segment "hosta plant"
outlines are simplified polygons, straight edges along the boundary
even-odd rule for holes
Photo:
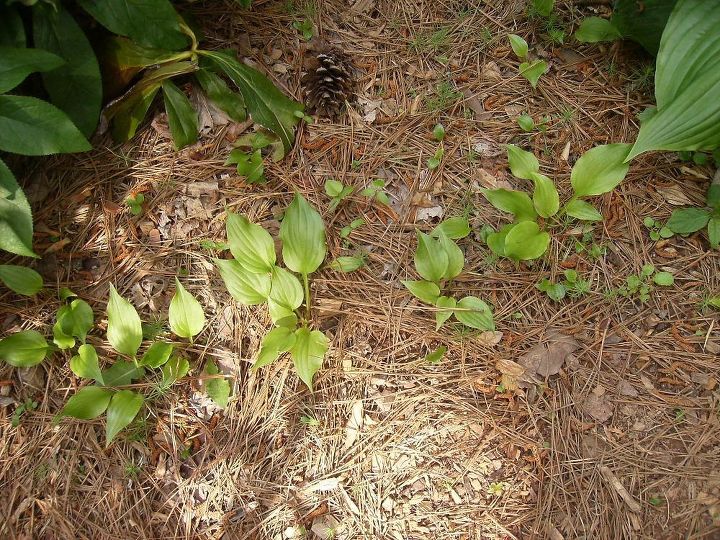
[[[540,172],[539,162],[534,155],[513,145],[507,145],[509,165],[514,177],[531,181],[534,186],[532,197],[525,192],[501,188],[482,190],[483,195],[495,208],[513,215],[513,222],[488,235],[487,244],[495,254],[518,261],[537,259],[547,251],[551,237],[548,231],[551,224],[565,217],[588,221],[602,221],[602,216],[598,210],[583,199],[612,191],[625,178],[629,167],[624,162],[631,145],[625,144],[613,144],[595,147],[579,158],[573,167],[570,178],[573,191],[573,195],[561,205],[559,194],[552,179]]]
[[[536,59],[532,59],[530,55],[528,43],[521,37],[515,34],[509,34],[508,37],[513,51],[521,62],[518,68],[519,74],[528,80],[531,84],[533,88],[536,88],[540,78],[548,69],[548,65],[544,60]]]
[[[710,245],[714,249],[720,248],[720,184],[711,184],[706,197],[707,208],[684,208],[674,210],[665,227],[674,233],[684,235],[691,234],[707,227],[707,233]]]
[[[289,352],[301,380],[312,390],[313,378],[322,365],[328,346],[328,338],[320,331],[311,329],[311,300],[309,276],[319,268],[326,256],[325,226],[319,214],[299,192],[286,210],[280,227],[283,267],[278,264],[273,237],[263,228],[251,222],[246,216],[227,213],[227,240],[233,259],[216,259],[215,263],[230,293],[237,302],[246,305],[267,304],[270,317],[275,327],[264,336],[253,369],[269,365],[284,353]]]
[[[488,304],[475,296],[467,296],[457,299],[453,296],[443,294],[443,289],[463,271],[465,261],[463,252],[454,240],[466,237],[471,232],[467,219],[463,217],[455,217],[442,222],[429,234],[417,231],[418,243],[414,258],[415,268],[422,279],[401,282],[417,298],[435,308],[436,330],[440,329],[452,315],[459,322],[471,328],[488,331],[495,329],[492,311]]]

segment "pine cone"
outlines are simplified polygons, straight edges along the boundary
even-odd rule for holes
[[[352,66],[348,57],[338,51],[326,51],[314,55],[306,61],[307,72],[303,77],[301,81],[305,88],[307,103],[310,110],[316,114],[332,118],[338,118],[345,108],[345,102],[352,100],[354,83],[351,70]]]

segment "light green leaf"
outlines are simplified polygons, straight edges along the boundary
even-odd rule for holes
[[[73,336],[79,339],[84,343],[88,332],[92,327],[94,323],[94,315],[92,309],[87,302],[80,299],[74,299],[71,303],[63,306],[57,311],[57,325],[62,334],[66,336]]]
[[[35,271],[27,267],[12,265],[0,265],[0,281],[6,286],[18,294],[26,296],[33,296],[42,289],[43,285],[42,277]]]
[[[536,157],[530,152],[528,152],[512,144],[508,144],[507,147],[508,160],[511,171],[513,175],[519,178],[530,180],[533,174],[539,172],[539,163]]]
[[[35,156],[62,153],[84,152],[91,149],[91,145],[63,111],[48,103],[34,97],[9,95],[0,95],[0,150],[24,155]]]
[[[317,330],[311,331],[306,328],[301,328],[295,331],[296,340],[290,351],[290,353],[299,376],[312,392],[312,386],[314,374],[320,369],[329,346],[328,339],[323,333]]]
[[[107,332],[107,338],[112,347],[118,352],[131,357],[135,356],[142,340],[142,328],[140,319],[135,308],[118,294],[114,286],[110,283],[110,296],[107,308],[108,319]]]
[[[64,63],[63,59],[55,54],[39,48],[32,49],[28,48],[19,48],[0,46],[0,93],[5,93],[11,90],[21,83],[30,74],[36,72],[48,71],[56,69]]]
[[[25,330],[10,335],[0,340],[0,359],[15,367],[32,367],[42,362],[45,358],[50,350],[50,346],[45,339],[39,332],[32,330]]]
[[[296,193],[292,202],[286,211],[280,229],[280,237],[283,244],[282,248],[283,260],[286,266],[291,270],[300,274],[308,275],[316,270],[324,260],[326,253],[325,226],[319,213],[311,207],[302,195]]]
[[[533,195],[533,203],[537,212],[541,217],[548,218],[554,215],[558,212],[560,205],[558,192],[552,180],[547,176],[537,173],[531,173],[531,179],[533,180],[535,187]]]
[[[189,361],[185,358],[181,358],[176,356],[169,359],[162,367],[162,379],[160,385],[160,390],[166,390],[176,382],[187,374],[189,370]]]
[[[285,327],[279,327],[271,330],[265,335],[261,343],[261,347],[257,358],[252,367],[253,370],[269,365],[273,362],[283,353],[288,351],[294,346],[296,339],[295,333],[292,329]]]
[[[666,272],[658,272],[653,275],[653,280],[656,285],[661,286],[670,286],[674,284],[674,276],[670,272]]]
[[[139,363],[142,366],[156,369],[167,363],[172,353],[174,348],[173,344],[159,341],[154,343],[147,349]]]
[[[402,281],[402,284],[417,298],[431,305],[435,305],[440,295],[440,290],[437,284],[429,281]]]
[[[526,59],[528,52],[528,43],[521,37],[515,34],[509,34],[508,37],[513,51],[519,59]]]
[[[229,382],[223,378],[207,379],[205,383],[206,393],[216,405],[222,408],[226,408],[228,403],[231,388]],[[205,369],[205,374],[210,375],[215,375],[220,374],[219,370],[215,363],[211,360],[207,362]]]
[[[457,320],[463,324],[470,327],[486,331],[491,331],[495,330],[494,321],[492,311],[487,303],[476,297],[472,296],[468,296],[463,298],[458,302],[454,313]]]
[[[442,231],[449,238],[455,240],[467,237],[471,231],[467,217],[463,216],[458,216],[446,219],[439,224],[431,231],[430,236],[437,238]]]
[[[144,367],[135,365],[134,362],[130,362],[122,360],[117,360],[113,365],[102,371],[102,377],[104,381],[104,386],[109,387],[113,387],[130,385],[133,381],[142,378],[145,373]]]
[[[106,447],[108,447],[117,434],[134,420],[141,408],[144,402],[144,398],[141,394],[128,390],[122,390],[117,392],[113,395],[107,408],[106,439]]]
[[[442,278],[449,280],[453,279],[461,273],[463,269],[465,261],[464,255],[462,251],[455,242],[450,239],[442,232],[440,232],[438,241],[441,249],[446,253],[448,261],[447,268]]]
[[[505,249],[505,240],[508,233],[517,225],[513,223],[501,227],[500,231],[489,234],[487,238],[487,244],[492,252],[499,256],[507,256]]]
[[[299,119],[295,112],[304,110],[302,105],[288,98],[269,80],[259,72],[243,64],[231,55],[225,52],[213,51],[197,51],[207,57],[237,85],[244,98],[245,102],[253,120],[276,134],[282,141],[286,152],[292,147],[294,136],[294,129]]]
[[[532,131],[535,127],[534,121],[532,117],[526,114],[522,114],[524,115],[519,116],[517,120],[518,124],[523,131],[528,132]]]
[[[440,309],[435,313],[436,323],[436,331],[440,329],[449,318],[453,315],[457,302],[454,297],[440,296],[437,300],[436,307]]]
[[[211,102],[226,114],[235,122],[243,122],[247,117],[245,106],[245,102],[241,94],[233,91],[229,88],[223,79],[211,71],[204,69],[200,69],[195,75]]]
[[[697,231],[706,226],[710,219],[711,215],[708,211],[698,208],[683,208],[674,210],[666,225],[671,231],[677,234],[689,234]]]
[[[344,186],[341,182],[333,179],[327,179],[324,185],[324,189],[326,194],[331,197],[338,197],[342,193]]]
[[[449,262],[447,253],[442,248],[439,241],[434,239],[428,235],[418,231],[418,244],[414,258],[415,266],[417,271],[420,276],[429,281],[436,282],[443,278],[447,272]]]
[[[508,233],[505,239],[505,250],[506,256],[515,260],[530,260],[538,258],[546,252],[550,241],[550,237],[548,233],[540,230],[538,225],[534,222],[527,221],[515,225]]]
[[[12,173],[0,159],[0,248],[15,254],[32,257],[37,257],[32,248],[33,220],[30,206],[23,192]]]
[[[247,270],[236,260],[215,259],[214,261],[228,290],[233,298],[237,301],[245,305],[255,305],[260,304],[266,301],[270,293],[271,287],[271,278],[269,273],[261,274],[253,273]]]
[[[65,405],[60,414],[62,416],[68,416],[84,420],[91,420],[101,415],[107,408],[113,395],[112,391],[96,386],[87,386],[78,390],[68,401]]]
[[[184,288],[177,278],[175,278],[176,290],[169,307],[169,322],[171,330],[179,337],[190,339],[200,333],[205,325],[206,320],[202,307],[195,297]]]
[[[578,30],[574,33],[575,37],[579,42],[586,43],[592,43],[610,41],[614,41],[622,38],[619,30],[611,21],[595,16],[583,19]]]
[[[425,356],[424,360],[431,364],[435,364],[439,362],[444,356],[447,351],[447,346],[441,346],[437,348],[437,349]]]
[[[523,192],[500,188],[491,190],[486,189],[482,191],[483,196],[497,209],[513,214],[517,221],[534,221],[537,216],[533,203],[529,196]]]
[[[582,200],[576,199],[568,203],[566,207],[566,212],[568,215],[577,219],[588,221],[602,221],[602,214],[590,204]]]
[[[88,344],[83,344],[78,349],[78,355],[72,357],[70,361],[70,369],[76,376],[84,378],[90,378],[96,380],[99,384],[104,385],[103,377],[99,365],[98,356],[94,347]]]
[[[272,321],[276,326],[294,328],[297,324],[298,321],[297,316],[292,309],[278,303],[271,299],[268,299],[268,310]]]
[[[720,309],[720,296],[714,296],[716,297],[711,297],[707,299],[705,303],[709,306],[718,309]]]
[[[716,249],[720,246],[720,218],[716,217],[710,219],[707,226],[708,235],[711,248]]]
[[[328,266],[333,270],[348,273],[353,272],[364,266],[366,260],[362,257],[356,256],[342,256],[333,260]]]
[[[260,226],[251,222],[244,216],[228,212],[226,224],[228,243],[232,254],[239,263],[250,272],[261,274],[270,273],[276,261],[276,257],[274,241],[268,232]]]
[[[619,143],[597,146],[584,153],[576,162],[571,172],[571,184],[577,197],[602,195],[611,191],[622,182],[628,172],[629,166],[625,161],[631,145]]]
[[[286,308],[287,310],[292,311],[298,308],[302,304],[304,296],[303,288],[297,277],[288,271],[280,267],[275,267],[272,272],[270,298],[275,303]]]
[[[198,115],[187,97],[169,78],[162,82],[162,86],[165,106],[167,114],[168,122],[175,148],[178,150],[197,141],[198,131]]]
[[[75,346],[75,338],[71,335],[64,332],[60,321],[58,320],[53,326],[53,342],[60,350],[66,350]],[[68,311],[70,306],[63,306],[58,312],[58,317],[63,316],[63,310]]]
[[[536,88],[539,78],[548,70],[548,66],[546,62],[542,60],[536,60],[532,62],[524,62],[519,65],[519,73],[530,82],[533,88]]]

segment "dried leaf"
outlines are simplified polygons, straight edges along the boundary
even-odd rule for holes
[[[353,403],[350,416],[347,422],[346,426],[345,441],[343,447],[344,451],[352,447],[358,436],[363,425],[364,411],[362,400],[358,400]]]
[[[605,422],[613,415],[613,409],[612,405],[608,400],[606,394],[599,395],[593,391],[583,402],[582,407],[583,412],[602,424]]]

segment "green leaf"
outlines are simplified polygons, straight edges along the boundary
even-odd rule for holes
[[[457,320],[466,326],[486,331],[491,331],[495,330],[494,321],[492,311],[486,303],[477,297],[469,296],[461,299],[457,304],[454,314]]]
[[[268,299],[268,310],[272,321],[276,326],[293,328],[297,325],[298,319],[293,309],[291,309],[274,301],[273,299]]]
[[[353,272],[364,266],[366,260],[362,257],[356,256],[342,256],[335,259],[329,264],[329,268],[333,270],[345,273]]]
[[[536,157],[530,152],[525,151],[514,145],[508,143],[507,148],[508,160],[511,171],[513,175],[519,178],[530,180],[534,173],[539,173],[539,163]]]
[[[275,361],[281,354],[288,351],[294,346],[296,339],[295,333],[292,329],[285,327],[278,327],[269,331],[263,338],[258,356],[252,367],[255,370],[268,365]]]
[[[113,395],[112,391],[96,386],[87,386],[78,390],[68,401],[65,405],[60,414],[62,416],[68,416],[84,420],[91,420],[96,418],[106,411]]]
[[[291,356],[297,371],[300,378],[308,387],[312,391],[312,386],[314,374],[320,369],[329,346],[328,339],[323,333],[317,330],[311,331],[306,328],[301,328],[295,331],[295,342],[290,351]]]
[[[118,294],[114,286],[110,283],[110,296],[107,308],[108,321],[107,330],[107,338],[111,346],[118,352],[131,357],[135,356],[142,341],[142,328],[140,319],[135,308]]]
[[[140,366],[148,367],[153,369],[157,369],[167,363],[172,353],[174,348],[173,344],[159,341],[154,343],[147,349],[139,363]]]
[[[326,253],[325,228],[323,221],[319,213],[311,207],[302,195],[296,193],[292,202],[286,211],[282,221],[279,234],[282,242],[282,254],[285,265],[291,270],[300,274],[307,275],[315,271],[325,259]]]
[[[647,0],[641,4],[634,0],[617,0],[613,8],[612,23],[616,26],[620,34],[625,38],[631,39],[642,45],[653,56],[657,56],[662,34],[670,15],[678,0]]]
[[[602,221],[602,214],[590,204],[581,200],[577,199],[569,202],[566,207],[566,212],[568,215],[577,219],[588,221]]]
[[[176,277],[175,279],[176,291],[171,301],[169,308],[169,322],[171,330],[178,336],[183,338],[190,339],[200,333],[205,325],[206,320],[202,307],[195,297],[186,290]]]
[[[110,367],[102,371],[102,377],[104,381],[104,386],[109,387],[113,387],[130,385],[133,381],[142,378],[145,373],[144,367],[135,365],[134,362],[130,362],[122,360],[118,360]]]
[[[541,15],[545,17],[549,17],[552,11],[554,4],[554,0],[533,0],[533,7],[536,12]]]
[[[247,270],[236,260],[215,259],[214,261],[227,288],[233,298],[238,302],[245,305],[255,305],[260,304],[266,301],[270,293],[271,287],[271,278],[269,273],[263,274],[259,274],[253,273]]]
[[[342,193],[344,186],[340,181],[329,179],[325,181],[324,187],[325,193],[330,197],[338,197]]]
[[[50,350],[50,346],[42,335],[36,331],[32,330],[25,330],[13,334],[0,340],[0,359],[15,367],[32,367],[42,362],[45,358]]]
[[[188,37],[181,32],[177,13],[169,0],[78,0],[79,4],[95,19],[102,25],[113,33],[129,37],[144,46],[175,50],[186,47],[188,43]]]
[[[436,302],[436,307],[440,309],[435,313],[436,323],[436,331],[440,329],[449,318],[453,315],[457,302],[454,297],[440,296]]]
[[[225,52],[213,51],[197,51],[201,54],[211,59],[218,68],[225,73],[238,86],[253,120],[276,134],[282,140],[285,151],[289,150],[293,143],[295,126],[299,120],[294,112],[304,110],[302,105],[289,99],[264,76],[259,72],[243,64],[231,55]]]
[[[176,382],[187,374],[189,370],[189,363],[187,359],[178,357],[171,357],[162,367],[162,379],[160,385],[160,390],[166,390]]]
[[[439,241],[434,239],[428,235],[418,231],[418,244],[414,258],[415,266],[418,274],[426,280],[436,282],[442,279],[448,271],[448,266],[449,262],[447,253],[441,246]]]
[[[144,402],[144,398],[141,394],[128,390],[122,390],[117,392],[113,395],[107,408],[106,439],[106,447],[108,447],[117,434],[134,420],[141,408]]]
[[[519,73],[530,82],[533,88],[536,88],[539,78],[548,70],[548,66],[546,62],[542,60],[536,60],[532,62],[524,62],[519,65]]]
[[[655,89],[657,112],[642,124],[635,143],[627,157],[628,161],[641,153],[652,150],[712,150],[720,146],[720,100],[716,98],[720,92],[720,33],[716,32],[720,24],[720,11],[715,3],[702,0],[679,0],[672,11],[662,36],[656,64]]]
[[[214,378],[206,381],[205,386],[207,394],[215,404],[221,408],[226,408],[228,403],[230,392],[230,384],[225,378]],[[216,375],[220,374],[218,367],[211,359],[205,366],[205,374],[210,375]]]
[[[509,34],[508,37],[512,48],[517,57],[521,59],[526,59],[528,52],[528,45],[526,41],[521,37],[515,34]]]
[[[531,179],[533,180],[535,187],[533,195],[533,203],[537,212],[541,217],[548,218],[554,215],[558,212],[560,206],[559,199],[559,195],[553,181],[547,176],[537,173],[531,173]]]
[[[656,285],[661,286],[670,286],[674,284],[674,277],[671,273],[667,272],[658,272],[653,275],[653,280]]]
[[[195,75],[211,102],[226,114],[235,122],[243,122],[248,117],[245,108],[245,102],[241,94],[233,91],[229,88],[223,79],[216,74],[206,69],[200,69]]]
[[[13,6],[8,6],[0,5],[0,46],[7,46],[11,47],[22,48],[26,46],[26,39],[23,21],[18,11]]]
[[[92,309],[88,303],[80,299],[75,299],[70,304],[62,306],[58,311],[56,324],[53,329],[56,338],[65,338],[73,336],[78,338],[84,343],[88,332],[92,327],[94,323],[94,315]],[[56,341],[56,344],[61,348],[69,348],[62,345]],[[75,344],[73,339],[70,348]],[[63,341],[69,342],[69,340],[61,339]]]
[[[492,190],[486,189],[482,191],[483,196],[496,208],[502,211],[508,212],[514,215],[517,221],[534,221],[537,216],[533,203],[529,196],[523,192],[500,188]]]
[[[88,344],[83,344],[78,349],[78,355],[72,357],[70,361],[70,368],[76,376],[84,378],[90,378],[96,380],[100,385],[105,385],[99,365],[98,356],[94,347]]]
[[[550,237],[548,233],[540,230],[536,222],[525,221],[515,225],[508,233],[505,239],[505,253],[507,257],[516,260],[530,260],[538,258],[546,252],[550,241]]]
[[[515,223],[506,225],[498,232],[490,233],[487,237],[487,244],[491,251],[497,255],[502,256],[507,256],[505,249],[505,241],[508,234],[516,225]]]
[[[429,281],[424,281],[402,281],[402,284],[416,297],[422,301],[434,306],[440,296],[440,290],[437,284]]]
[[[61,67],[43,74],[43,82],[53,104],[65,112],[82,133],[87,137],[92,135],[98,123],[102,104],[103,90],[99,65],[93,49],[84,33],[73,17],[65,8],[54,6],[38,6],[33,9],[33,37],[36,46],[55,53],[66,62]]]
[[[720,309],[720,296],[715,296],[717,297],[711,297],[706,300],[706,304],[711,307],[713,307],[717,309]]]
[[[297,277],[288,271],[280,267],[275,267],[272,272],[271,287],[269,298],[276,304],[285,308],[291,312],[296,309],[302,304],[304,296],[303,288]]]
[[[71,335],[64,332],[60,321],[57,321],[53,326],[53,342],[59,349],[64,350],[69,349],[75,346],[75,338]],[[63,310],[68,310],[70,306],[63,306],[58,313],[58,317],[63,316]]]
[[[467,237],[471,231],[467,217],[461,216],[458,216],[446,219],[439,224],[431,231],[430,236],[434,237],[438,237],[441,232],[445,234],[449,238],[455,240]]]
[[[103,58],[107,58],[106,62],[122,71],[135,67],[140,68],[148,67],[175,60],[185,55],[163,49],[142,46],[136,42],[124,37],[118,36],[112,36],[107,42],[103,52]]]
[[[42,289],[43,285],[42,277],[35,271],[29,268],[21,266],[2,264],[0,267],[0,280],[4,285],[18,294],[26,296],[33,296]]]
[[[709,187],[707,192],[706,199],[707,206],[717,210],[720,209],[720,184],[711,183]],[[720,167],[720,149],[716,150],[718,157],[716,158],[717,166]]]
[[[23,192],[12,173],[0,159],[0,248],[15,254],[32,257],[37,257],[32,248],[33,223],[31,209]]]
[[[89,143],[64,112],[52,105],[36,98],[27,96],[0,95],[0,150],[25,155],[35,156],[62,153],[83,152],[92,149]]]
[[[622,182],[628,172],[629,166],[625,161],[630,148],[629,144],[622,143],[597,146],[584,153],[576,162],[571,172],[571,184],[577,197],[602,195],[611,191]]]
[[[432,133],[435,140],[440,141],[444,140],[446,132],[444,126],[439,123],[434,126]]]
[[[711,215],[708,211],[698,208],[683,208],[674,210],[666,225],[670,230],[677,234],[689,234],[697,231],[705,227],[710,219]]]
[[[231,252],[237,261],[250,272],[261,274],[270,273],[276,261],[275,244],[269,233],[259,225],[252,223],[244,216],[228,212],[226,224],[228,241]]]
[[[439,362],[444,356],[447,351],[447,346],[440,346],[434,351],[425,356],[424,360],[431,364],[435,364]]]
[[[64,63],[63,59],[55,54],[39,48],[34,49],[26,48],[17,48],[0,46],[0,93],[4,93],[11,90],[21,83],[30,74],[36,72],[50,71],[56,69]]]
[[[447,255],[448,262],[446,270],[443,276],[444,279],[451,280],[458,276],[462,271],[464,266],[465,260],[462,250],[450,239],[441,231],[438,239],[440,247]]]
[[[720,246],[720,218],[714,217],[709,220],[707,227],[708,235],[711,248],[716,249]]]
[[[232,150],[224,165],[237,164],[236,168],[239,175],[245,177],[248,184],[266,182],[267,180],[264,175],[264,165],[261,150],[256,150],[249,154],[243,150],[237,148]]]
[[[523,131],[528,132],[532,131],[535,127],[535,123],[531,116],[526,114],[522,114],[517,120],[518,124]]]
[[[192,105],[187,97],[171,80],[167,79],[162,84],[163,93],[165,106],[167,114],[169,127],[171,132],[175,148],[178,150],[197,141],[198,131],[198,116]]]
[[[578,30],[574,33],[575,37],[579,42],[586,43],[592,43],[610,41],[614,41],[623,37],[617,27],[609,20],[594,16],[583,19]]]

